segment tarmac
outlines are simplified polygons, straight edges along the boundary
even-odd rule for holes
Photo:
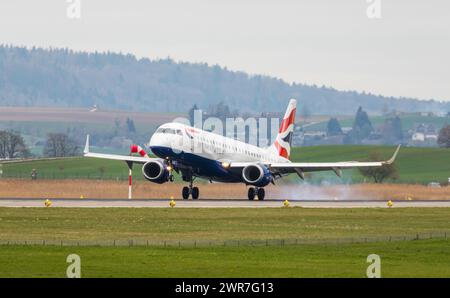
[[[56,199],[50,199],[51,203],[51,207],[80,208],[108,208],[112,207],[139,208],[170,208],[170,199],[166,198],[156,199],[99,199],[87,198],[83,199],[65,198],[60,198]],[[276,200],[250,201],[246,199],[210,199],[186,200],[176,199],[174,208],[277,208],[285,206],[284,200]],[[383,200],[358,200],[288,200],[289,207],[318,208],[389,208],[387,202]],[[397,201],[393,200],[391,208],[420,207],[450,207],[450,200],[402,200]],[[27,198],[0,198],[0,207],[45,207],[45,199]]]

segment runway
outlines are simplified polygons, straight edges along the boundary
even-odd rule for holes
[[[169,203],[170,199],[135,199],[131,200],[125,199],[51,199],[52,204],[51,207],[62,207],[69,208],[73,207],[84,208],[107,208],[111,207],[140,208],[170,208]],[[245,199],[201,199],[197,200],[175,200],[175,208],[277,208],[284,207],[283,200],[250,201]],[[289,207],[318,208],[388,208],[387,201],[379,200],[289,200]],[[408,201],[404,200],[402,201],[393,201],[393,208],[418,207],[450,207],[450,201],[428,200],[416,200]],[[20,198],[2,198],[0,201],[0,207],[45,207],[44,203],[44,199]]]

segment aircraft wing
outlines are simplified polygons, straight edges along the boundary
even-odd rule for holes
[[[96,153],[90,152],[89,145],[89,135],[87,135],[86,142],[86,144],[83,152],[85,157],[101,158],[106,159],[115,160],[119,160],[129,162],[138,163],[142,163],[142,164],[147,162],[153,160],[153,158],[143,157],[134,156],[118,155],[110,154]]]
[[[393,155],[390,159],[385,161],[367,162],[350,161],[338,162],[303,162],[281,163],[271,163],[266,165],[274,175],[275,174],[283,175],[291,173],[296,173],[302,178],[304,178],[303,173],[309,172],[322,171],[333,171],[339,176],[341,176],[341,170],[346,169],[362,167],[379,167],[385,165],[392,164],[395,160],[400,148],[399,144]],[[254,162],[238,162],[236,163],[231,163],[229,167],[234,168],[244,167],[251,164],[254,164]]]

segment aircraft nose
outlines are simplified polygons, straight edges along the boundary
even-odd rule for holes
[[[164,139],[160,137],[162,136],[157,135],[153,135],[150,140],[149,142],[149,146],[150,148],[155,147],[163,146],[164,144]]]
[[[155,135],[153,135],[150,139],[148,143],[148,147],[149,147],[155,146]]]
[[[167,138],[164,137],[164,135],[156,134],[154,134],[151,138],[149,142],[149,146],[150,148],[157,147],[167,147],[169,143],[168,142]]]

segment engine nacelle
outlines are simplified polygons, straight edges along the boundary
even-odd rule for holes
[[[154,160],[148,162],[144,164],[142,168],[142,172],[145,178],[150,181],[156,183],[161,184],[166,182],[169,180],[169,176],[170,174],[168,169],[167,168],[167,164],[163,161],[165,160]]]
[[[243,178],[246,183],[255,186],[259,187],[263,187],[267,185],[272,181],[272,177],[270,173],[270,172],[266,166],[259,164],[252,164],[254,165],[249,165],[243,168],[242,175]]]

